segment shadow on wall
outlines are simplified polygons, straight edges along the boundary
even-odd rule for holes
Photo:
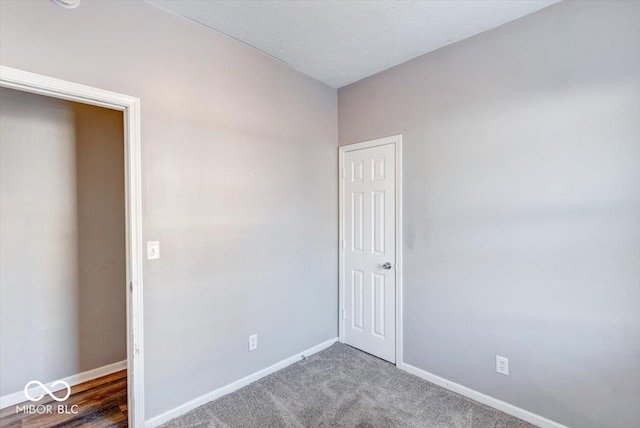
[[[126,253],[124,138],[124,120],[122,112],[74,102],[76,146],[76,189],[78,242],[77,249],[78,260],[79,370],[84,371],[126,359]]]

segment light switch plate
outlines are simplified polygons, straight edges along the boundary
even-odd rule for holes
[[[147,242],[147,259],[149,260],[158,259],[160,258],[159,247],[159,241],[151,241]]]

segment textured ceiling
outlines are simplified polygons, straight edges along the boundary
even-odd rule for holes
[[[495,1],[357,1],[348,0],[332,1],[325,0],[290,1],[148,0],[153,5],[195,21],[256,48],[284,62],[292,67],[329,85],[339,88],[428,52],[503,24],[548,6],[556,1],[501,0]]]

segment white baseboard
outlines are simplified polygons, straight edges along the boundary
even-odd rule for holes
[[[402,362],[398,366],[398,368],[428,381],[481,403],[542,428],[567,428],[566,426],[521,408],[477,391],[413,366]]]
[[[302,355],[309,356],[325,349],[337,342],[339,338],[333,338],[278,362],[268,367],[206,394],[205,394],[179,406],[157,416],[153,417],[146,421],[145,428],[154,428],[168,421],[184,414],[198,407],[245,386],[301,360]]]
[[[72,387],[85,382],[114,373],[123,370],[127,369],[127,360],[121,361],[90,370],[61,379]],[[21,403],[28,400],[23,391],[17,392],[0,397],[0,409]],[[44,390],[40,387],[36,387],[29,390],[32,397],[39,395],[44,394]],[[57,392],[65,387],[61,387],[59,388],[52,388],[50,392]]]

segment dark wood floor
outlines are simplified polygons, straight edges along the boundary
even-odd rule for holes
[[[0,427],[48,428],[55,427],[127,427],[127,386],[126,370],[125,370],[72,387],[70,397],[60,404],[47,396],[38,402],[27,402],[0,410]],[[23,412],[16,412],[17,406],[30,405],[48,405],[52,406],[53,412],[49,414],[27,414]],[[77,405],[77,414],[67,413],[57,413],[59,404],[65,405],[68,410],[72,406]]]

